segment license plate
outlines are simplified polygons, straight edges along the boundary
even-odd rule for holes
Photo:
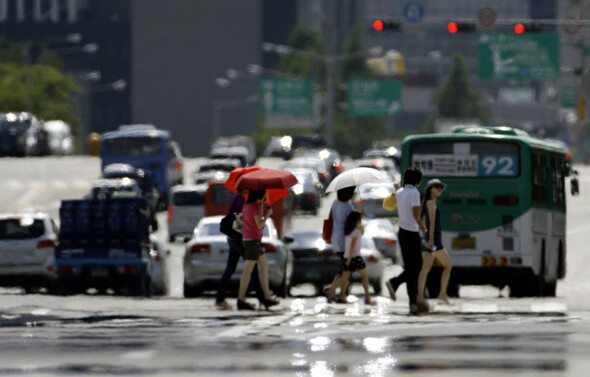
[[[475,249],[476,247],[476,238],[472,237],[456,237],[452,239],[452,249],[458,250],[465,249]]]
[[[109,274],[108,268],[103,266],[96,266],[91,269],[91,277],[107,277]]]

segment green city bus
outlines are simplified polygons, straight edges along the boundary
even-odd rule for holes
[[[460,285],[492,285],[501,289],[507,285],[510,289],[510,295],[515,297],[534,296],[555,296],[557,280],[566,276],[566,197],[564,179],[569,173],[566,150],[557,143],[531,137],[524,131],[509,127],[480,127],[458,126],[448,133],[414,135],[403,139],[401,169],[413,166],[419,167],[425,176],[419,190],[423,195],[426,182],[433,178],[440,178],[447,186],[438,203],[442,216],[442,241],[453,263],[448,293],[456,297]],[[436,297],[440,284],[440,266],[435,266],[428,278],[427,287],[430,297]]]

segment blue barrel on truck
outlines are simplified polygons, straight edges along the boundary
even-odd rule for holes
[[[56,248],[55,257],[58,276],[57,292],[64,295],[82,292],[89,288],[94,288],[101,292],[106,292],[109,288],[119,294],[150,296],[151,271],[149,233],[146,207],[148,202],[142,198],[121,198],[106,200],[62,200],[59,213],[60,221],[59,243]]]

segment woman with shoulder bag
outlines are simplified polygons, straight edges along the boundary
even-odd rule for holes
[[[229,247],[229,252],[226,267],[219,282],[216,298],[215,305],[218,309],[225,310],[232,310],[232,305],[225,300],[231,277],[235,271],[240,258],[244,258],[244,248],[242,242],[242,234],[233,231],[233,236],[228,236],[227,240]],[[244,195],[247,193],[247,190],[240,190],[232,199],[228,207],[228,213],[237,213],[242,214],[242,210],[246,200]],[[262,303],[264,299],[264,294],[260,283],[257,265],[255,266],[251,274],[250,283],[255,291],[258,299]]]
[[[261,245],[262,235],[262,231],[268,218],[272,215],[273,211],[271,207],[265,205],[266,190],[250,190],[247,202],[244,206],[242,211],[243,229],[243,237],[242,242],[244,249],[245,264],[240,281],[239,292],[237,302],[237,306],[238,310],[255,310],[254,306],[250,304],[246,301],[246,296],[248,284],[251,275],[255,267],[259,265],[260,271],[259,277],[264,296],[260,301],[267,309],[271,306],[277,305],[279,301],[272,297],[269,285],[268,276],[268,262]]]

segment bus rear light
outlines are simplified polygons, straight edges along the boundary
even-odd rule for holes
[[[56,244],[55,240],[51,239],[46,239],[48,240],[40,240],[37,244],[37,249],[39,249],[52,248],[56,246]]]
[[[201,243],[197,243],[193,245],[192,245],[190,249],[190,253],[210,253],[211,250],[210,245],[210,244]]]
[[[167,220],[169,223],[174,221],[174,206],[170,205],[169,205],[167,209]]]
[[[510,206],[514,206],[518,205],[519,201],[518,197],[513,195],[501,195],[499,196],[495,196],[493,199],[493,203],[496,205]]]
[[[138,267],[135,265],[128,265],[126,266],[120,266],[119,268],[119,272],[122,274],[136,274],[138,271]]]
[[[277,251],[277,249],[275,245],[270,243],[262,243],[262,248],[263,248],[265,253],[273,253]]]

